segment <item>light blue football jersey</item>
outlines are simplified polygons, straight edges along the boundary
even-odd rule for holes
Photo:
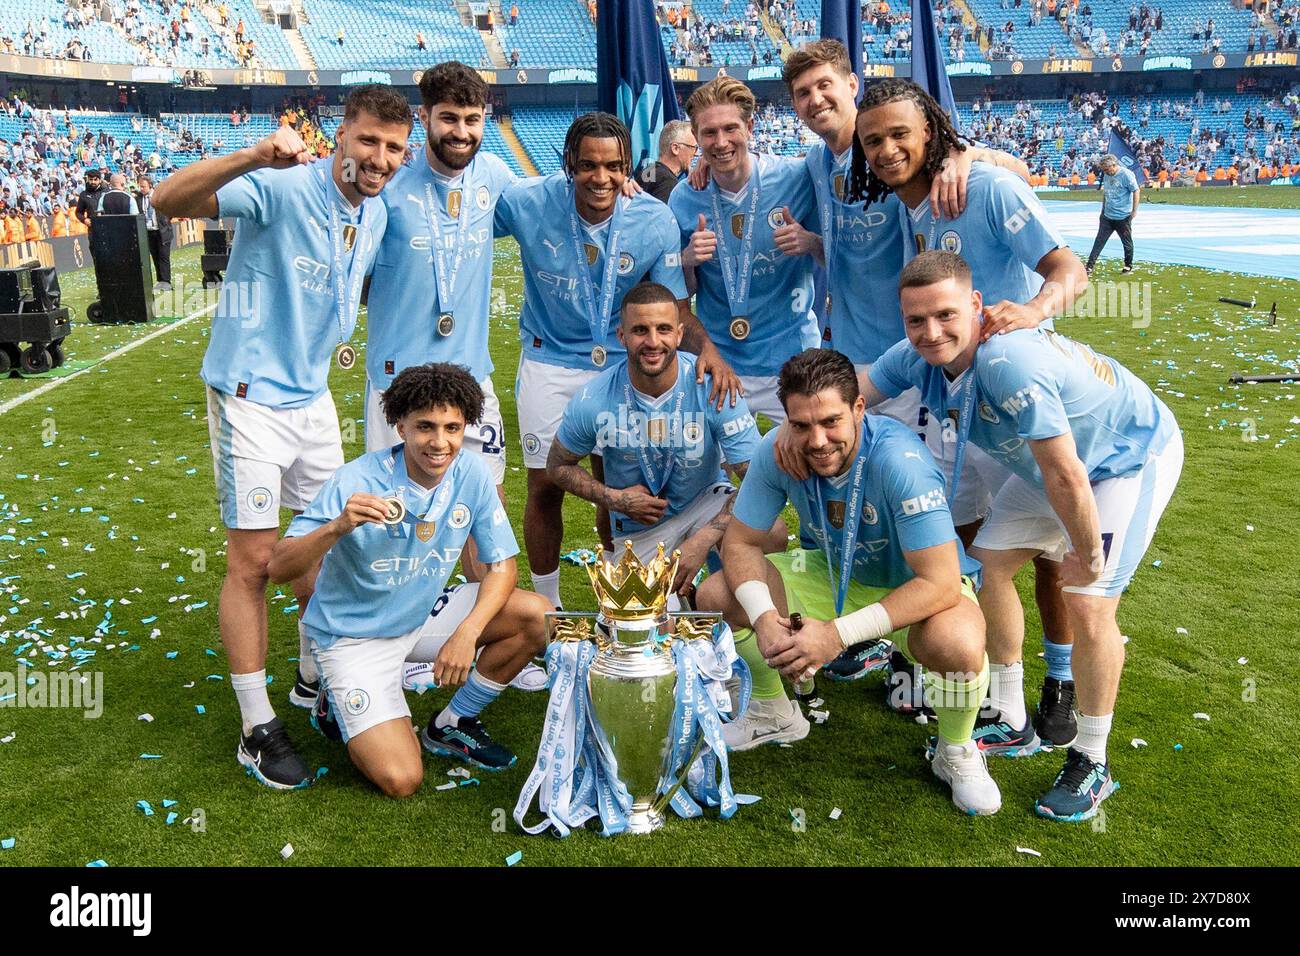
[[[702,384],[696,384],[696,362],[694,356],[678,352],[678,378],[674,386],[654,401],[632,389],[625,361],[599,375],[573,396],[566,409],[556,437],[569,451],[581,455],[593,453],[603,456],[605,484],[618,490],[641,484],[669,502],[661,521],[683,512],[702,492],[726,477],[721,468],[722,459],[735,464],[749,462],[760,441],[755,421],[743,398],[719,411],[709,399],[713,381],[708,374]],[[641,525],[628,516],[612,512],[615,534],[633,534],[653,526]]]
[[[1140,468],[1149,455],[1161,452],[1178,426],[1172,413],[1147,385],[1113,359],[1052,331],[1039,328],[1018,330],[996,336],[980,346],[973,366],[976,390],[968,440],[1028,482],[1043,487],[1042,475],[1027,442],[1071,433],[1092,483],[1131,473]],[[948,410],[949,419],[955,421],[959,412],[942,369],[928,364],[906,340],[889,351],[870,371],[871,382],[889,397],[915,386],[920,388],[927,408]]]
[[[1102,215],[1113,220],[1121,220],[1129,217],[1133,210],[1133,195],[1140,190],[1135,174],[1121,166],[1114,175],[1103,175],[1101,187],[1104,197]]]
[[[1054,249],[1068,245],[1027,183],[1008,170],[979,163],[973,165],[968,182],[966,210],[956,219],[934,218],[927,197],[914,212],[901,202],[898,207],[904,232],[905,261],[911,261],[921,250],[937,248],[960,254],[972,269],[974,286],[982,292],[986,306],[1005,300],[1023,304],[1038,294],[1045,280],[1033,270],[1042,258]],[[1041,326],[1051,328],[1050,320]]]
[[[466,366],[479,382],[494,371],[488,347],[493,255],[493,221],[496,204],[504,188],[516,178],[501,159],[481,150],[465,170],[450,181],[434,172],[422,154],[398,172],[381,195],[387,209],[387,228],[375,262],[368,300],[366,371],[376,390],[385,390],[397,373],[410,366],[432,362],[453,362]],[[452,301],[442,302],[434,264],[437,250],[430,227],[430,197],[444,244],[445,285]],[[449,335],[439,334],[438,323],[444,313],[452,315],[453,327]]]
[[[804,159],[816,190],[819,229],[828,258],[827,278],[831,305],[828,321],[831,345],[857,365],[870,364],[905,336],[897,285],[903,265],[901,203],[892,193],[868,208],[863,202],[844,203],[852,149],[837,158],[821,140],[811,148]]]
[[[360,492],[402,498],[408,510],[404,521],[396,526],[363,524],[339,540],[324,556],[313,595],[302,618],[308,634],[323,648],[340,638],[391,638],[411,632],[427,618],[457,564],[467,537],[474,537],[480,562],[493,563],[515,556],[519,550],[507,515],[497,495],[489,467],[481,456],[460,452],[431,494],[408,478],[402,443],[391,448],[365,454],[342,466],[323,486],[306,511],[294,518],[285,536],[306,536],[341,515],[351,495]]]
[[[687,182],[677,184],[668,202],[680,230],[680,245],[687,245],[702,213],[719,240],[715,257],[697,268],[696,312],[717,349],[738,374],[776,376],[784,362],[805,349],[819,347],[821,339],[814,310],[814,259],[809,256],[787,256],[776,248],[773,232],[783,224],[782,208],[788,207],[798,223],[815,232],[819,229],[812,179],[802,159],[751,154],[751,179],[733,200],[722,194],[714,182],[698,191]],[[738,282],[742,277],[742,240],[749,230],[751,211],[754,218],[752,225],[752,254],[746,311],[740,312],[751,325],[743,341],[732,337],[733,308],[729,301],[721,259],[726,255],[734,264]],[[755,207],[753,190],[756,180],[760,189]],[[719,210],[725,223],[717,223]]]
[[[203,380],[218,391],[268,406],[289,408],[307,405],[324,393],[334,353],[340,342],[349,340],[355,327],[361,280],[371,267],[386,225],[386,211],[380,197],[368,198],[355,208],[341,195],[330,174],[332,158],[285,170],[261,169],[237,178],[217,191],[219,215],[237,219],[229,264],[214,318],[201,373]],[[336,212],[344,247],[340,269],[336,272],[330,237],[331,208]],[[344,276],[344,315],[337,308],[336,274]]]
[[[665,285],[679,300],[688,298],[680,263],[680,243],[674,219],[664,204],[644,193],[629,199],[619,195],[616,214],[595,230],[587,228],[578,218],[579,240],[587,261],[579,262],[573,247],[570,215],[576,216],[572,186],[562,171],[543,178],[521,179],[507,187],[498,202],[495,217],[496,235],[512,235],[519,241],[524,272],[524,302],[519,321],[523,356],[546,364],[598,372],[591,355],[594,345],[606,348],[607,365],[624,357],[625,351],[617,337],[618,312],[626,291],[644,279]],[[593,282],[597,315],[606,298],[610,299],[607,334],[602,342],[594,342],[580,269],[585,270]],[[613,296],[603,296],[607,246],[618,229]]]
[[[923,442],[906,426],[883,416],[865,415],[861,436],[867,450],[863,500],[854,557],[853,579],[868,587],[896,588],[915,576],[903,554],[957,540],[962,573],[976,579],[980,564],[965,553],[956,535],[946,497],[944,477]],[[837,577],[831,593],[836,591],[843,550],[842,533],[853,468],[830,480],[813,475],[801,483],[779,469],[774,459],[775,428],[762,439],[741,486],[733,515],[750,528],[768,530],[788,501],[797,509],[801,532],[806,530],[823,550],[829,535],[831,550],[830,567]]]

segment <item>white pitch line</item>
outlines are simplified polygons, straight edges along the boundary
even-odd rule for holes
[[[159,336],[176,329],[215,308],[215,302],[179,320],[162,327],[109,353],[85,368],[66,376],[52,380],[31,391],[0,405],[0,416],[18,406],[50,391],[94,369],[100,364],[107,362],[132,350]]]

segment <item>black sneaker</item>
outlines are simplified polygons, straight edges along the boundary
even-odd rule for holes
[[[1060,681],[1049,676],[1044,680],[1034,724],[1038,735],[1045,742],[1055,747],[1065,747],[1074,742],[1077,736],[1077,723],[1073,709],[1075,700],[1075,685],[1073,681]]]
[[[822,668],[824,674],[832,681],[854,681],[862,678],[874,671],[886,668],[889,664],[891,645],[889,641],[883,640],[863,642],[848,648]]]
[[[289,701],[292,705],[306,709],[311,709],[315,707],[320,687],[319,679],[309,682],[305,680],[300,668],[296,671],[295,684],[289,694]]]
[[[1026,718],[1023,728],[1014,728],[998,711],[981,710],[971,735],[983,754],[993,756],[1020,757],[1033,755],[1041,749],[1041,742],[1035,732],[1032,721]]]
[[[456,724],[441,728],[436,727],[436,715],[420,736],[425,749],[436,755],[452,756],[489,771],[498,771],[509,767],[515,763],[516,757],[511,751],[493,741],[477,718],[461,717]]]
[[[342,734],[340,726],[335,719],[329,703],[328,693],[322,688],[319,692],[312,709],[310,716],[310,725],[328,739],[335,742],[342,742]]]
[[[886,683],[887,696],[886,701],[888,707],[894,712],[904,716],[914,717],[919,715],[934,716],[934,711],[925,704],[925,693],[923,677],[923,670],[920,665],[914,664],[900,651],[894,649],[888,659],[888,675]]]
[[[1035,810],[1039,816],[1060,821],[1075,822],[1091,819],[1098,812],[1100,804],[1120,787],[1110,774],[1108,765],[1097,763],[1079,750],[1069,748],[1065,765],[1050,790],[1036,801]]]
[[[267,722],[253,727],[248,735],[241,735],[237,756],[238,762],[246,768],[246,773],[255,777],[263,784],[271,788],[281,790],[291,790],[303,788],[312,783],[313,778],[305,763],[295,750],[280,719],[274,718]]]

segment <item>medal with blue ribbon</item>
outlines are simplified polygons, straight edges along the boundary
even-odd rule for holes
[[[727,251],[729,244],[726,236],[732,231],[727,228],[722,212],[720,191],[715,179],[710,181],[709,190],[714,219],[714,231],[720,236],[719,262],[732,319],[729,329],[731,336],[738,341],[747,338],[752,328],[749,317],[750,282],[752,275],[753,249],[753,236],[760,200],[759,158],[751,153],[750,200],[740,241],[739,255],[733,257]]]
[[[958,420],[956,424],[956,446],[954,454],[954,466],[952,478],[948,484],[947,495],[950,506],[955,502],[958,484],[960,479],[976,398],[975,367],[974,356],[971,365],[967,368],[961,391],[961,396],[958,407]],[[941,381],[944,373],[939,370]],[[940,408],[947,406],[945,402]]]
[[[413,526],[420,541],[429,541],[436,529],[436,524],[448,507],[452,494],[452,482],[450,478],[450,469],[455,463],[454,459],[430,497],[429,504],[422,514],[418,514],[408,503],[408,490],[412,482],[407,472],[404,453],[405,442],[393,447],[390,465],[393,479],[392,492],[383,499],[388,507],[388,513],[385,520],[390,538],[406,538],[406,526]]]
[[[367,220],[368,214],[367,203],[363,200],[358,224],[354,228],[354,236],[351,248],[351,257],[345,270],[344,263],[345,243],[345,230],[340,217],[337,197],[331,194],[331,163],[322,161],[318,164],[322,172],[322,184],[328,217],[328,232],[331,260],[331,279],[334,291],[335,313],[339,329],[339,345],[336,351],[336,362],[342,370],[350,369],[356,362],[356,351],[347,341],[355,327],[357,308],[360,301],[364,272],[355,268],[358,256],[368,238]]]
[[[442,229],[442,211],[431,182],[425,181],[425,212],[434,254],[433,258],[439,310],[439,317],[436,328],[439,335],[445,337],[451,335],[455,327],[453,302],[457,276],[463,260],[467,242],[469,222],[473,215],[464,198],[473,194],[470,172],[472,164],[462,174],[462,180],[458,195],[460,200],[456,216],[456,230],[454,248],[450,250]]]
[[[610,319],[617,288],[618,249],[622,229],[623,197],[616,197],[605,245],[599,304],[579,226],[574,190],[571,186],[568,207],[571,247],[578,270],[578,279],[582,292],[582,301],[594,345],[591,352],[591,361],[598,367],[604,366],[608,354],[604,344],[607,339]]]
[[[863,501],[865,497],[865,470],[867,465],[870,440],[870,428],[864,416],[856,457],[853,464],[841,538],[841,559],[837,581],[831,538],[833,530],[828,524],[821,483],[827,480],[813,473],[804,483],[806,490],[812,490],[811,500],[814,505],[814,522],[822,531],[822,546],[827,559],[828,572],[835,595],[836,618],[842,615],[848,589],[852,576]]]

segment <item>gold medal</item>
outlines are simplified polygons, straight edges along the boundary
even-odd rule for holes
[[[352,368],[356,361],[356,350],[350,345],[345,343],[340,345],[336,351],[335,360],[339,368],[346,371]]]
[[[739,341],[747,338],[750,333],[751,327],[750,323],[745,317],[734,317],[730,325],[730,334],[732,338]]]
[[[598,367],[603,367],[607,360],[607,351],[603,346],[597,345],[591,350],[591,359],[594,365]]]
[[[406,509],[402,500],[395,496],[388,496],[383,499],[387,508],[387,512],[384,518],[384,523],[390,525],[396,525],[402,522],[406,514]]]
[[[445,337],[449,336],[453,333],[455,326],[454,316],[450,312],[440,314],[437,324],[437,331],[439,335]]]

